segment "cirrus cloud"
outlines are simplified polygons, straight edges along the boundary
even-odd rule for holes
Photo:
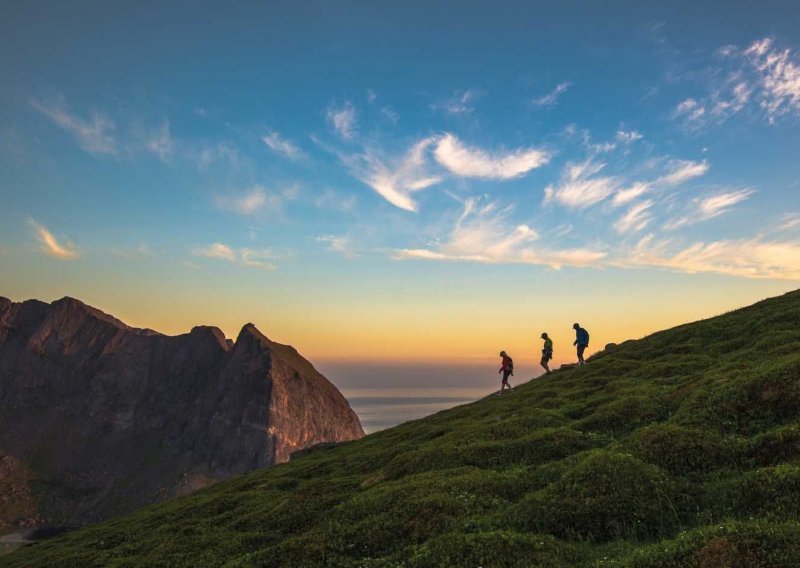
[[[60,242],[47,228],[33,219],[28,219],[35,232],[36,237],[40,244],[40,250],[44,253],[52,257],[63,260],[72,260],[78,258],[79,255],[77,250],[71,242],[67,241]]]
[[[277,215],[282,214],[286,203],[296,198],[298,193],[298,186],[291,186],[279,192],[272,192],[257,184],[244,192],[219,195],[215,198],[217,207],[226,211],[231,211],[246,216],[251,216],[263,212]]]
[[[282,137],[281,134],[276,131],[271,131],[262,137],[262,140],[265,145],[276,154],[280,154],[293,160],[297,160],[305,157],[305,153],[294,143]]]
[[[561,95],[568,90],[572,83],[568,81],[565,81],[560,83],[550,92],[540,97],[534,99],[530,102],[535,106],[546,107],[554,107]]]
[[[672,220],[665,225],[665,229],[672,230],[694,224],[714,218],[728,212],[733,206],[746,200],[756,192],[750,188],[744,188],[742,189],[719,193],[701,198],[695,198],[690,205],[691,209],[689,213]]]
[[[269,270],[275,270],[278,266],[273,262],[291,255],[289,251],[278,251],[268,248],[243,248],[235,249],[221,242],[216,242],[212,244],[196,247],[191,250],[191,254],[194,256],[226,261],[230,263],[248,267],[254,267]]]
[[[619,266],[630,267],[650,266],[688,273],[715,273],[748,278],[792,280],[800,280],[800,242],[790,241],[767,240],[760,238],[725,240],[706,242],[697,242],[676,250],[672,239],[659,239],[651,234],[642,238],[627,257],[616,262]]]
[[[631,206],[627,213],[626,213],[618,219],[614,226],[615,231],[619,234],[642,231],[652,220],[652,216],[649,211],[655,203],[651,200],[646,200]]]
[[[401,209],[412,212],[418,211],[418,205],[414,198],[413,194],[437,184],[442,180],[441,176],[430,173],[427,166],[426,151],[436,142],[436,137],[428,137],[414,143],[402,157],[394,159],[384,157],[373,149],[368,149],[362,154],[339,156],[350,169],[353,175],[393,205]]]
[[[789,114],[800,114],[800,56],[790,48],[779,48],[775,39],[767,37],[753,42],[743,49],[728,45],[716,51],[716,60],[713,67],[704,75],[711,78],[706,86],[706,93],[698,97],[686,98],[677,104],[672,113],[672,117],[682,122],[687,129],[696,131],[709,125],[720,124],[740,113],[748,111],[751,116],[764,117],[773,125],[781,116]]]
[[[106,115],[97,111],[92,112],[88,119],[80,116],[69,109],[63,99],[47,102],[37,99],[31,99],[30,103],[32,107],[44,115],[61,128],[70,133],[76,140],[81,148],[91,154],[118,154],[118,147],[115,136],[116,124]]]
[[[587,208],[605,199],[615,192],[621,185],[621,180],[613,176],[597,176],[607,165],[590,159],[580,163],[569,163],[563,172],[560,182],[555,185],[550,185],[545,188],[545,203],[555,201],[572,208]]]
[[[505,180],[520,177],[535,169],[548,163],[551,157],[550,152],[537,148],[522,148],[509,152],[499,152],[491,153],[479,148],[467,146],[451,133],[446,133],[438,139],[434,152],[435,159],[449,171],[458,176],[500,180]]]
[[[463,203],[461,213],[444,241],[428,248],[411,248],[396,250],[392,256],[398,260],[413,259],[439,261],[475,262],[489,264],[523,264],[544,265],[560,269],[563,265],[577,266],[594,266],[606,256],[606,252],[585,248],[561,249],[533,245],[539,238],[539,233],[527,224],[514,224],[509,221],[514,208],[510,206],[499,207],[497,203],[475,198],[468,198]]]
[[[337,106],[331,105],[327,111],[327,120],[342,139],[349,140],[354,138],[357,127],[357,112],[355,107],[349,100],[345,100],[342,104]]]

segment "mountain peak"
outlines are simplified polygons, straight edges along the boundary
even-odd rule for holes
[[[220,345],[220,346],[224,351],[228,351],[230,347],[229,343],[221,329],[215,326],[198,325],[192,328],[189,335],[196,336],[200,336],[202,337],[207,336]]]
[[[246,341],[255,341],[266,346],[272,342],[262,333],[258,329],[251,321],[242,327],[236,339],[236,344]]]
[[[73,297],[65,296],[51,303],[54,305],[74,305],[78,306],[87,307],[87,304]]]
[[[69,296],[66,296],[51,303],[50,306],[55,313],[63,313],[71,315],[81,313],[121,329],[133,329],[125,323],[110,315],[77,299]]]

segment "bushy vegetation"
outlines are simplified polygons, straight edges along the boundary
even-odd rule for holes
[[[800,293],[792,293],[716,318],[671,329],[594,356],[586,368],[564,370],[521,386],[510,395],[488,398],[387,430],[333,449],[313,451],[294,462],[225,482],[193,495],[154,505],[133,515],[88,527],[0,558],[7,566],[361,566],[368,567],[475,566],[800,567]]]

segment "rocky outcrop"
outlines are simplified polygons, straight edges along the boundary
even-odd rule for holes
[[[0,478],[0,530],[41,524],[73,526],[127,512],[159,499],[188,492],[217,480],[289,460],[290,453],[322,443],[347,441],[364,436],[360,422],[339,391],[291,347],[272,342],[251,324],[245,325],[233,343],[217,328],[200,326],[181,336],[168,336],[149,330],[134,328],[71,297],[48,304],[34,300],[16,303],[0,297],[0,457],[15,479]],[[26,507],[3,507],[4,488],[26,495]]]

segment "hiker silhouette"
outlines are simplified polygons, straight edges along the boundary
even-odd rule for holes
[[[501,389],[497,394],[502,394],[506,388],[513,391],[513,387],[508,382],[508,377],[513,375],[513,360],[505,351],[501,351],[499,355],[502,359],[501,369],[497,372],[502,373]]]
[[[553,343],[546,332],[541,333],[541,337],[544,341],[542,352],[542,356],[540,364],[545,370],[547,375],[551,373],[548,363],[553,357]]]
[[[573,328],[576,333],[576,339],[573,345],[577,346],[577,354],[579,367],[585,365],[584,353],[589,344],[589,334],[587,330],[581,327],[579,323],[574,323]]]

